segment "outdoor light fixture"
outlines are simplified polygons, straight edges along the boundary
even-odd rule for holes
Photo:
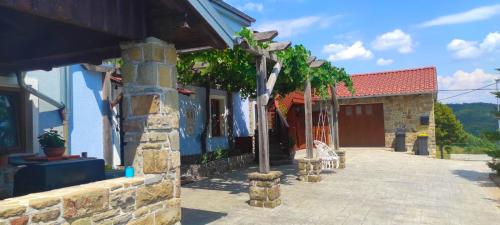
[[[191,28],[187,21],[187,13],[184,14],[184,18],[183,22],[182,22],[180,27],[184,29],[189,29]]]

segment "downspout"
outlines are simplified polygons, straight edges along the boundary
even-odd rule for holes
[[[16,74],[18,84],[21,88],[22,89],[54,106],[58,109],[61,119],[61,120],[65,121],[65,109],[66,107],[64,103],[60,102],[57,101],[33,88],[25,83],[25,73],[19,72],[19,70]]]

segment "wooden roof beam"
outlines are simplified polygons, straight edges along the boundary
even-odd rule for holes
[[[310,65],[314,60],[315,62],[316,58],[315,56],[309,56],[307,60],[307,64]]]
[[[274,30],[273,31],[257,32],[256,32],[253,34],[254,40],[259,41],[265,42],[266,41],[271,41],[278,35],[278,31]]]
[[[314,60],[316,61],[312,61],[309,65],[310,68],[318,68],[322,66],[325,62],[324,60]]]
[[[268,47],[268,48],[264,49],[270,52],[279,51],[283,50],[291,46],[291,42],[289,41],[285,42],[278,42],[270,43]]]

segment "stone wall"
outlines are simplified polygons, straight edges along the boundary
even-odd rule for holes
[[[54,190],[5,200],[0,202],[0,225],[15,224],[73,224],[77,225],[110,224],[142,224],[146,225],[155,224],[174,224],[180,221],[180,192],[175,191],[175,182],[162,175],[150,175],[132,178],[120,178]]]
[[[137,178],[119,178],[44,192],[0,201],[0,225],[13,224],[73,224],[77,225],[110,224],[131,224],[136,225],[175,224],[180,222],[180,165],[179,142],[179,104],[176,86],[177,71],[175,66],[177,57],[175,47],[155,38],[148,38],[143,42],[123,43],[122,48],[122,58],[124,63],[121,69],[124,83],[123,94],[123,121],[125,166],[134,166]]]
[[[420,94],[418,95],[410,95],[392,96],[380,97],[362,98],[340,99],[339,101],[341,105],[361,104],[382,103],[384,111],[384,117],[385,139],[386,147],[390,148],[394,148],[395,130],[398,128],[405,128],[406,132],[406,144],[408,152],[414,152],[417,135],[421,133],[427,133],[429,136],[429,152],[434,157],[436,148],[435,135],[434,106],[434,102],[435,96],[432,94]],[[429,125],[420,125],[420,116],[429,115]]]

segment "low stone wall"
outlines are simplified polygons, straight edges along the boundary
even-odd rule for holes
[[[65,188],[8,199],[0,202],[0,225],[15,224],[74,224],[79,225],[110,224],[130,224],[137,225],[142,224],[146,225],[159,224],[175,224],[179,222],[181,217],[180,194],[180,188],[170,180],[161,175],[146,175],[141,177],[129,178],[119,178]]]
[[[253,163],[254,157],[253,153],[248,153],[242,155],[234,156],[224,159],[212,161],[206,164],[181,165],[181,172],[185,177],[189,177],[192,179],[196,180],[202,177],[207,177],[224,173],[228,171],[247,167]]]

